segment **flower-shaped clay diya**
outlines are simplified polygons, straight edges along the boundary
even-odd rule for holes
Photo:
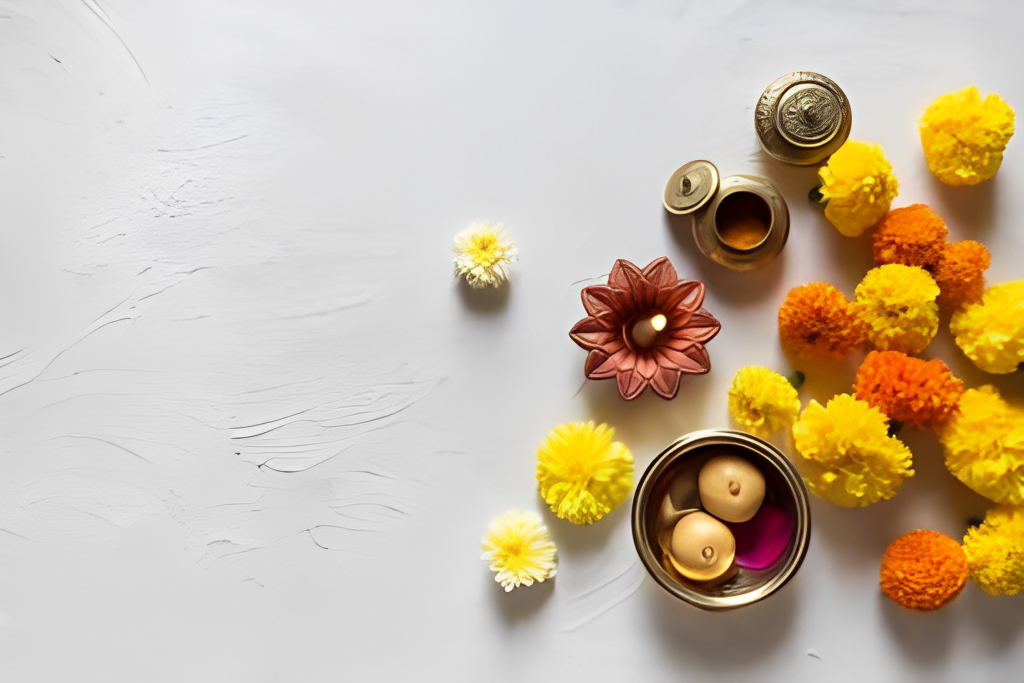
[[[572,328],[569,335],[579,346],[589,351],[585,366],[585,375],[591,379],[616,378],[619,392],[625,400],[636,399],[648,385],[661,397],[671,400],[678,392],[682,374],[704,374],[710,371],[710,360],[704,344],[720,331],[720,322],[701,307],[705,293],[704,284],[698,281],[680,279],[666,256],[652,262],[642,270],[629,261],[618,259],[612,269],[607,284],[585,287],[581,294],[584,307],[589,315]]]

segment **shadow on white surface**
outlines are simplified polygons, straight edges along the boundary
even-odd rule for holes
[[[1007,650],[1012,649],[1024,631],[1024,593],[1013,597],[999,596],[992,596],[985,593],[978,587],[970,584],[965,589],[965,593],[958,600],[966,603],[962,611],[976,629],[984,635],[986,643],[1000,654],[1008,654]]]
[[[942,667],[952,649],[955,623],[959,620],[962,606],[958,601],[950,604],[935,612],[917,612],[903,608],[890,600],[879,591],[876,598],[884,603],[881,607],[884,621],[895,642],[900,645],[901,652],[917,666],[928,668]]]
[[[628,526],[628,521],[621,518],[629,516],[631,498],[628,499],[598,522],[590,525],[580,526],[557,518],[538,493],[537,505],[558,549],[560,562],[568,557],[577,560],[602,553],[609,546],[609,541],[622,523]]]
[[[797,612],[798,591],[792,586],[787,586],[765,600],[739,609],[715,613],[705,612],[671,597],[652,581],[645,581],[641,591],[658,643],[665,657],[675,663],[682,670],[693,669],[696,661],[700,661],[708,671],[716,671],[724,675],[723,668],[761,668],[787,639]]]
[[[957,187],[946,185],[932,176],[933,191],[938,200],[937,205],[933,207],[938,215],[943,219],[950,231],[947,239],[952,242],[964,239],[973,239],[987,244],[992,230],[995,227],[999,193],[1006,190],[999,190],[1000,177],[997,173],[995,177],[978,185],[966,187]]]
[[[673,400],[664,400],[649,390],[633,401],[626,402],[620,397],[614,379],[590,381],[580,391],[594,420],[611,424],[617,430],[616,438],[627,444],[633,453],[637,477],[655,456],[679,436],[707,426],[705,419],[705,407],[720,398],[714,393],[715,387],[707,376],[692,375],[683,377],[677,398]],[[714,358],[714,339],[708,345],[709,354]]]
[[[460,279],[453,284],[458,291],[464,307],[473,313],[486,316],[499,314],[506,308],[511,295],[512,283],[508,282],[496,288],[488,287],[477,289],[472,288],[464,280]]]
[[[491,600],[495,607],[509,625],[516,625],[531,621],[551,596],[555,588],[556,577],[528,587],[524,586],[507,593],[498,585],[494,585],[493,574],[488,572],[485,576],[488,583],[493,585],[486,586],[487,592],[491,594]]]

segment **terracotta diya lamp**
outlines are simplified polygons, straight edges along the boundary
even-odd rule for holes
[[[670,399],[678,394],[682,374],[707,374],[710,370],[710,359],[704,344],[720,332],[720,322],[702,307],[705,291],[703,282],[680,279],[667,257],[661,257],[641,269],[627,260],[618,259],[612,269],[607,284],[584,287],[581,297],[588,316],[577,323],[570,332],[571,340],[589,352],[584,369],[588,379],[616,379],[619,394],[626,400],[636,399],[649,385],[661,398]]]

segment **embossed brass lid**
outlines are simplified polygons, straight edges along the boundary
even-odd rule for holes
[[[755,128],[761,145],[767,154],[781,161],[798,165],[813,165],[823,162],[843,144],[849,135],[852,121],[852,114],[848,100],[837,84],[826,77],[812,72],[792,72],[777,79],[763,92],[755,110]]]
[[[707,160],[696,160],[688,163],[676,170],[670,178],[664,190],[663,203],[666,210],[677,215],[691,214],[706,205],[717,192],[720,178],[717,167]]]

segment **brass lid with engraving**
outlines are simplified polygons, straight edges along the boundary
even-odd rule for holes
[[[850,133],[852,114],[848,99],[836,83],[824,76],[811,72],[792,72],[777,79],[763,92],[755,110],[755,128],[761,145],[767,154],[783,162],[799,165],[813,165],[823,162],[845,142]]]
[[[720,177],[717,167],[709,161],[698,160],[689,162],[675,171],[666,184],[663,197],[663,204],[666,210],[677,215],[691,214],[705,206],[718,191]]]

